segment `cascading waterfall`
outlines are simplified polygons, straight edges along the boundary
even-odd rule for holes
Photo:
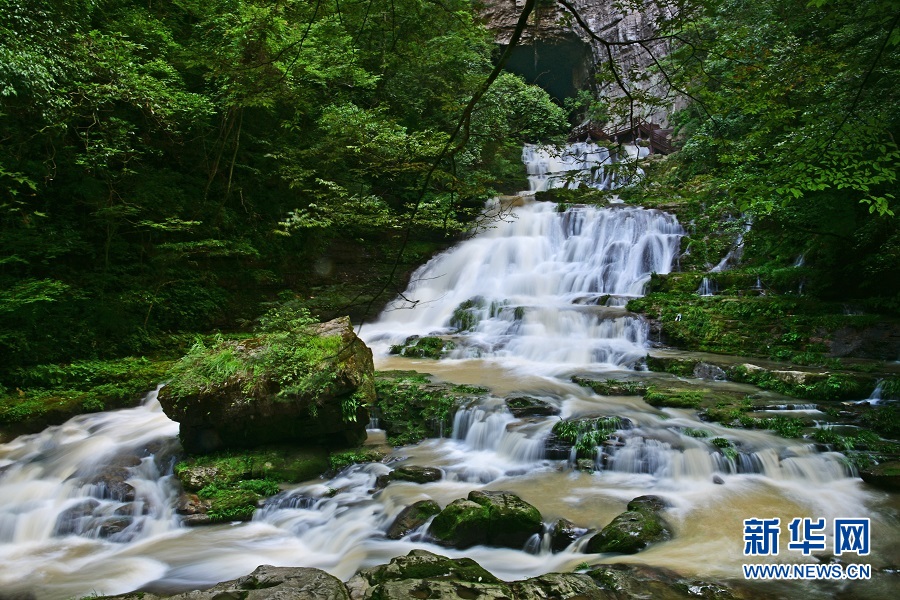
[[[643,174],[635,160],[649,154],[649,148],[632,145],[618,147],[624,151],[624,156],[620,156],[616,152],[592,142],[578,142],[559,147],[527,144],[523,149],[522,160],[525,165],[529,183],[529,194],[555,188],[576,188],[582,185],[602,190],[608,190],[618,187]],[[632,166],[632,173],[626,173],[621,170],[622,166]]]
[[[605,364],[611,366],[628,366],[643,356],[647,333],[643,321],[617,307],[642,294],[651,273],[669,273],[684,230],[673,216],[658,211],[629,207],[597,208],[578,205],[561,212],[554,203],[532,202],[516,209],[514,218],[482,233],[430,261],[413,275],[411,284],[401,298],[391,304],[380,320],[362,330],[367,341],[396,344],[413,335],[454,334],[458,347],[451,358],[492,357],[536,363],[564,365]]]
[[[76,417],[65,424],[0,446],[0,593],[31,593],[44,600],[62,600],[96,593],[115,594],[141,589],[170,592],[204,586],[248,573],[260,564],[320,567],[345,580],[361,567],[382,564],[417,547],[454,557],[469,556],[503,579],[520,579],[554,571],[571,571],[581,562],[605,557],[580,554],[584,537],[562,552],[551,553],[549,528],[518,550],[477,546],[461,551],[430,545],[423,527],[400,540],[385,540],[385,532],[403,507],[428,497],[444,505],[474,489],[507,490],[518,494],[555,520],[562,514],[583,531],[602,528],[634,497],[654,492],[671,502],[675,537],[637,558],[691,574],[734,577],[741,563],[740,522],[765,505],[765,515],[826,517],[873,516],[873,528],[888,521],[869,509],[871,498],[848,473],[840,454],[816,452],[810,444],[699,421],[694,412],[651,409],[636,398],[601,397],[554,374],[575,369],[619,374],[645,354],[646,326],[623,308],[628,299],[641,295],[652,272],[669,273],[683,232],[675,218],[659,211],[620,206],[600,208],[528,202],[515,208],[515,218],[480,233],[419,268],[404,296],[361,333],[376,350],[376,364],[411,360],[387,357],[387,347],[414,335],[442,334],[458,344],[449,358],[464,359],[429,364],[423,369],[494,388],[501,382],[516,393],[538,395],[561,415],[516,418],[498,396],[457,410],[452,436],[398,449],[385,463],[355,465],[333,477],[294,486],[267,500],[251,522],[187,529],[173,510],[181,490],[171,475],[178,425],[164,416],[153,392],[139,408]],[[623,426],[598,448],[593,474],[565,469],[565,460],[550,460],[544,446],[559,418],[619,416]],[[559,174],[579,166],[526,146],[533,189],[560,184]],[[424,485],[397,481],[376,493],[376,479],[402,464],[439,467],[444,479]],[[573,145],[572,151],[594,186],[616,184],[603,165],[612,159],[595,145]],[[734,441],[733,453],[724,453],[711,443],[716,435]],[[703,428],[711,439],[697,439],[684,432]],[[630,376],[653,377],[657,374],[630,372]],[[888,548],[895,538],[878,538]]]

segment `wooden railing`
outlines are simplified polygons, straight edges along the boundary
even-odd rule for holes
[[[634,127],[610,131],[590,123],[576,128],[569,137],[570,142],[594,140],[595,141],[608,141],[620,143],[631,143],[646,144],[650,149],[650,153],[669,154],[675,151],[671,141],[670,136],[672,129],[663,129],[657,124],[642,121],[636,123]]]

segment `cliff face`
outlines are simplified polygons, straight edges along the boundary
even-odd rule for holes
[[[611,54],[617,71],[627,86],[643,89],[653,86],[656,82],[636,81],[628,74],[632,71],[640,72],[653,64],[653,58],[638,44],[608,47],[596,38],[616,43],[651,38],[654,31],[654,4],[648,1],[640,11],[616,7],[613,0],[570,0],[589,33],[561,4],[548,1],[538,3],[523,34],[519,47],[515,49],[507,68],[542,86],[559,99],[571,95],[579,89],[591,88],[598,97],[619,98],[625,95],[617,84],[597,84],[595,75],[605,69]],[[508,45],[524,4],[524,0],[482,0],[480,11],[487,27],[495,33],[495,40],[500,45]],[[646,109],[640,117],[658,123],[666,121],[666,112]],[[665,49],[660,42],[645,44],[658,58],[665,55]]]

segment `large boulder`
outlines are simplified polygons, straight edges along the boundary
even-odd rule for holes
[[[423,525],[433,516],[437,514],[441,511],[440,506],[432,500],[421,500],[405,508],[400,512],[386,532],[386,538],[394,540],[398,540]]]
[[[635,554],[652,543],[669,539],[671,535],[670,528],[660,513],[668,506],[662,498],[655,496],[641,496],[628,503],[626,512],[619,515],[596,535],[589,539],[585,551],[589,553],[603,553],[610,552],[626,554]]]
[[[429,529],[429,533],[438,544],[463,549],[476,545],[500,546],[521,549],[532,535],[542,533],[542,518],[538,509],[511,493],[499,491],[472,491],[466,499],[460,499],[451,503],[435,517]]]
[[[197,346],[173,368],[171,382],[159,392],[159,400],[167,416],[180,423],[180,439],[188,453],[205,453],[225,448],[244,448],[281,442],[309,446],[355,446],[365,439],[369,405],[375,401],[374,370],[371,351],[355,334],[348,318],[344,317],[323,324],[299,326],[293,330],[264,333],[255,338],[236,341],[221,340],[211,348]]]

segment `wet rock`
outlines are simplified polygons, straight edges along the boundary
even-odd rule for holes
[[[455,345],[452,341],[432,336],[421,337],[417,336],[411,336],[402,344],[391,346],[389,353],[407,357],[438,359],[453,349]]]
[[[268,565],[261,565],[248,575],[224,582],[202,591],[193,591],[165,597],[169,600],[351,600],[343,583],[335,577],[319,569],[300,567],[276,567]],[[116,598],[131,599],[154,600],[158,597],[138,592],[134,594],[127,594]]]
[[[208,485],[212,484],[219,479],[222,474],[222,470],[215,466],[199,465],[184,467],[178,471],[177,476],[185,490],[190,491],[197,491]],[[249,468],[246,473],[242,474],[242,478],[250,478]]]
[[[520,418],[534,416],[550,416],[560,414],[560,409],[549,402],[540,399],[527,396],[516,396],[505,400],[507,406],[509,410],[515,417]]]
[[[627,554],[633,554],[643,549],[652,543],[669,539],[671,535],[669,526],[661,516],[661,512],[667,505],[663,499],[657,496],[640,496],[627,504],[627,511],[621,514],[588,541],[585,551],[589,553],[598,553],[611,552]]]
[[[643,395],[647,390],[647,384],[637,381],[623,381],[611,379],[599,380],[592,379],[588,377],[576,376],[571,380],[580,386],[589,388],[599,395],[610,396],[626,396]]]
[[[191,515],[187,515],[182,518],[182,524],[188,527],[193,527],[209,525],[214,523],[213,519],[207,514],[195,514]]]
[[[394,470],[387,474],[379,476],[376,481],[376,488],[381,489],[387,486],[390,482],[397,481],[402,481],[420,484],[428,483],[438,481],[443,478],[443,472],[439,469],[431,467],[415,466],[405,466]]]
[[[611,593],[613,598],[651,598],[655,600],[682,600],[690,598],[701,598],[713,600],[730,600],[737,597],[757,598],[759,593],[745,595],[741,594],[736,596],[733,590],[723,585],[701,581],[682,578],[679,574],[668,569],[639,564],[613,564],[609,565],[598,565],[586,573],[600,588]]]
[[[469,558],[452,559],[422,550],[413,550],[406,556],[396,557],[388,564],[362,570],[346,583],[352,600],[368,600],[374,598],[381,600],[409,600],[415,598],[468,598],[482,600],[497,600],[514,598],[510,587]]]
[[[712,481],[713,483],[718,485],[722,485],[726,482],[724,480],[721,476],[717,475],[714,475]]]
[[[419,528],[427,522],[429,518],[441,512],[440,506],[435,502],[431,500],[421,500],[405,508],[401,511],[387,530],[386,537],[393,540],[400,539],[414,530]]]
[[[178,499],[176,503],[175,512],[180,515],[191,515],[206,514],[209,510],[211,506],[211,502],[207,499],[201,499],[196,494],[184,493]]]
[[[375,401],[374,370],[371,351],[355,334],[348,318],[344,317],[306,329],[288,332],[299,340],[314,336],[322,340],[322,345],[334,345],[340,351],[324,357],[314,374],[306,363],[283,364],[285,372],[297,372],[293,379],[285,383],[274,373],[259,374],[241,371],[223,381],[197,387],[186,374],[183,381],[175,380],[160,391],[159,400],[167,416],[180,424],[180,439],[187,453],[206,453],[225,448],[253,448],[261,445],[285,442],[305,446],[339,446],[358,445],[366,438],[365,428],[369,418],[367,406]],[[279,336],[264,334],[256,338],[225,343],[236,361],[249,364],[285,341]],[[328,385],[308,385],[308,379],[318,377],[328,380]],[[221,346],[208,352],[222,352]],[[348,406],[352,407],[352,414],[347,415]]]
[[[118,516],[126,516],[130,517],[148,515],[151,511],[150,506],[145,502],[130,502],[132,503],[127,503],[121,506],[114,511],[114,514]]]
[[[600,589],[588,575],[576,573],[551,573],[522,581],[511,582],[515,600],[540,600],[563,599],[594,600],[606,600],[612,597],[604,590]]]
[[[100,538],[109,538],[121,533],[130,526],[133,524],[133,518],[121,516],[106,519],[101,523],[97,531]]]
[[[875,487],[887,490],[894,491],[900,490],[900,461],[888,461],[860,470],[860,477],[867,483]]]
[[[486,545],[499,546],[521,549],[531,536],[542,532],[541,514],[536,508],[512,493],[497,491],[472,491],[465,500],[461,499],[454,501],[446,507],[435,517],[429,529],[429,534],[440,544],[462,549],[477,545]]]
[[[585,530],[577,527],[573,522],[566,519],[559,519],[553,526],[550,531],[551,541],[551,548],[553,552],[560,552],[564,550],[582,535]]]
[[[586,458],[581,458],[576,461],[575,469],[582,472],[593,473],[595,470],[595,464],[594,460]]]
[[[116,500],[122,502],[132,502],[135,498],[135,489],[125,481],[131,477],[130,471],[125,467],[113,466],[107,466],[87,480],[87,484],[94,486],[94,492],[97,497]]]
[[[74,534],[80,534],[84,529],[85,520],[93,515],[94,510],[100,505],[100,502],[94,499],[87,499],[65,510],[58,515],[54,530],[56,535],[62,536]]]
[[[726,372],[720,367],[710,363],[700,362],[694,367],[693,376],[700,379],[705,379],[717,381],[725,381],[727,378]]]

